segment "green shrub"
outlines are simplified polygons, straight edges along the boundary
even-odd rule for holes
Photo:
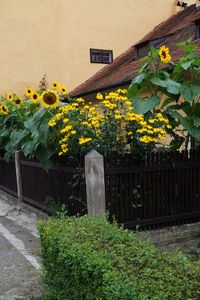
[[[115,224],[109,224],[105,218],[93,218],[85,216],[79,218],[73,217],[62,219],[52,219],[40,222],[38,226],[41,238],[42,249],[41,253],[43,264],[43,280],[45,287],[47,299],[52,300],[119,300],[174,299],[186,300],[193,299],[200,299],[200,267],[196,262],[195,267],[186,256],[178,252],[171,254],[157,250],[150,242],[142,240],[133,232],[120,228]]]

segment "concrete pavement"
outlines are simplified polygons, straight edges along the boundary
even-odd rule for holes
[[[36,228],[36,223],[39,218],[36,213],[29,210],[24,209],[20,212],[16,210],[15,203],[4,200],[0,191],[0,300],[9,300],[22,299],[27,300],[32,298],[30,297],[38,297],[41,293],[39,278],[40,272],[40,264],[38,255],[39,245],[39,239]]]

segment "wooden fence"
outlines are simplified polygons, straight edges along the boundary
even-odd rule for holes
[[[115,158],[109,158],[105,160],[105,171],[106,197],[107,208],[116,218],[121,223],[127,228],[131,228],[139,225],[145,228],[157,228],[163,226],[169,226],[198,221],[200,221],[200,151],[182,152],[166,152],[152,153],[146,156],[145,160],[139,165],[136,161],[132,160],[131,156],[127,155],[123,157]]]
[[[134,228],[138,226],[141,228],[156,228],[164,226],[169,226],[200,221],[200,151],[194,150],[189,152],[185,151],[181,152],[161,152],[148,154],[143,161],[137,161],[130,155],[103,158],[94,151],[92,155],[87,155],[85,167],[83,158],[78,161],[65,161],[57,163],[48,172],[44,171],[39,162],[32,160],[28,160],[21,156],[20,161],[20,167],[22,186],[22,197],[24,201],[40,208],[46,209],[45,199],[50,196],[57,201],[66,204],[71,214],[83,214],[87,212],[87,206],[89,214],[94,215],[108,211],[111,217],[114,215],[118,222],[122,224],[127,228]],[[14,160],[7,163],[0,157],[0,189],[17,196],[17,189]]]
[[[44,170],[39,162],[35,160],[28,160],[20,153],[19,165],[20,163],[20,172],[22,188],[22,199],[23,201],[43,210],[47,210],[47,203],[50,198],[55,201],[65,204],[70,214],[83,214],[87,213],[86,194],[86,189],[84,177],[84,167],[83,169],[84,159],[75,162],[71,161],[63,162],[55,164],[48,172]],[[17,184],[14,159],[7,163],[0,156],[0,188],[14,196],[17,196]]]

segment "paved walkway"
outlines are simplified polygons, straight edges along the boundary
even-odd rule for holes
[[[19,213],[15,208],[15,205],[11,202],[2,199],[0,194],[0,300],[11,300],[20,299],[29,300],[33,296],[37,297],[41,292],[39,285],[40,263],[37,255],[39,247],[39,238],[36,229],[36,223],[38,218],[35,213],[31,212],[32,211]]]

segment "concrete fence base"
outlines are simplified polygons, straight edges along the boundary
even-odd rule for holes
[[[145,239],[149,239],[158,247],[164,249],[176,249],[180,248],[182,250],[187,253],[198,252],[200,253],[200,222],[197,223],[187,224],[186,224],[178,226],[174,226],[166,228],[148,231],[139,233],[140,236]]]

